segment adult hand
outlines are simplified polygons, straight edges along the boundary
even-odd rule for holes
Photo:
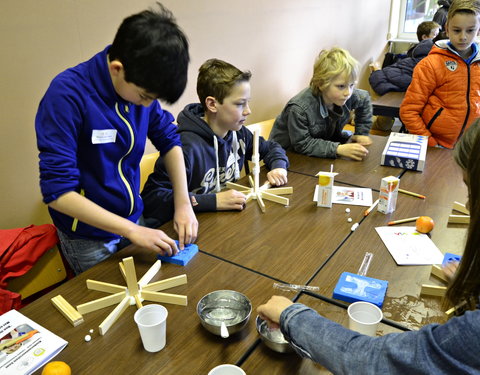
[[[197,237],[198,231],[198,222],[195,215],[191,204],[186,204],[178,208],[176,207],[174,216],[173,221],[174,225],[174,229],[177,233],[179,238],[179,246],[180,250],[184,250],[184,245],[194,243]]]
[[[277,168],[273,169],[267,173],[267,178],[271,185],[274,186],[278,186],[285,185],[288,181],[287,174],[287,170],[283,168]]]
[[[262,319],[266,320],[268,325],[272,327],[278,328],[279,326],[281,313],[289,306],[294,303],[285,297],[281,296],[272,296],[269,301],[265,304],[258,306],[257,312]]]
[[[366,146],[371,145],[373,141],[372,140],[369,136],[355,135],[351,137],[351,140],[352,142],[362,144],[360,145]]]
[[[363,160],[368,154],[368,150],[365,147],[358,143],[348,143],[346,144],[340,144],[337,148],[337,155],[346,157],[359,161]]]
[[[246,201],[246,196],[242,193],[238,191],[231,189],[232,190],[223,191],[216,194],[216,200],[217,210],[221,211],[222,210],[241,210],[245,207]]]
[[[167,235],[161,230],[153,229],[135,224],[132,223],[132,227],[129,232],[128,236],[125,236],[133,243],[141,247],[149,249],[158,253],[162,255],[172,256],[178,253],[178,249],[174,240]]]

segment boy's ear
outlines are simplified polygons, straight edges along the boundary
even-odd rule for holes
[[[120,61],[116,60],[112,60],[114,61],[109,61],[109,63],[108,65],[110,73],[114,76],[118,76],[123,70],[123,65]]]
[[[205,100],[205,105],[209,112],[215,113],[217,112],[217,108],[216,106],[217,102],[215,98],[211,96],[207,96]]]

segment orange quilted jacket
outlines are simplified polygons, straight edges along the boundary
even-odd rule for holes
[[[413,78],[400,108],[400,118],[410,133],[429,136],[429,146],[440,145],[452,149],[458,139],[475,118],[480,117],[480,52],[472,60],[469,65],[455,52],[447,45],[447,41],[441,41],[436,43],[427,57],[418,63],[414,70]]]

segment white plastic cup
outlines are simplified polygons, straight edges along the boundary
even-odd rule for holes
[[[157,352],[163,349],[166,343],[166,320],[168,315],[168,311],[164,306],[156,304],[151,304],[142,307],[135,312],[134,319],[138,327],[144,348],[147,352]]]
[[[209,375],[246,375],[246,373],[239,367],[235,365],[231,364],[224,364],[217,366],[211,370],[208,374]]]
[[[360,301],[351,304],[348,308],[349,324],[350,329],[366,335],[372,336],[376,336],[376,333],[379,322],[383,319],[383,314],[380,308],[373,304],[366,302]]]

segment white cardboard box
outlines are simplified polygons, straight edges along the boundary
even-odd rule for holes
[[[410,170],[423,171],[425,166],[425,161],[428,143],[428,137],[412,134],[398,133],[392,132],[390,135],[382,154],[381,164],[383,165],[401,168]]]

